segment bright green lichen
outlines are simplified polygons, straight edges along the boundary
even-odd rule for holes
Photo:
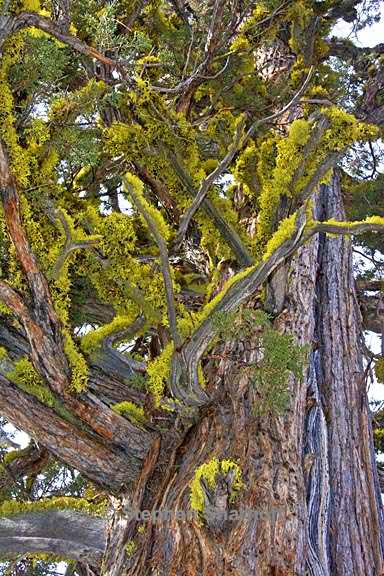
[[[159,406],[162,397],[170,375],[172,355],[173,355],[173,342],[169,342],[160,355],[148,363],[147,367],[148,383],[148,387],[153,396],[154,402],[156,406]]]
[[[116,412],[127,418],[134,424],[142,426],[146,423],[146,419],[143,408],[129,401],[123,401],[112,406],[112,409]]]
[[[41,11],[40,0],[23,0],[22,7],[24,11],[31,12],[37,12]]]
[[[215,490],[218,475],[227,476],[230,472],[234,475],[231,485],[230,502],[235,499],[240,489],[243,488],[242,473],[239,465],[230,459],[220,460],[214,458],[198,467],[190,484],[191,491],[190,494],[190,505],[193,510],[200,513],[204,513],[205,503],[204,492],[201,483],[202,478],[210,490]]]
[[[128,558],[132,556],[135,552],[137,548],[136,543],[132,540],[128,540],[124,548],[127,556]]]
[[[79,393],[86,389],[88,381],[88,365],[83,355],[79,351],[71,335],[67,329],[63,329],[64,341],[64,351],[69,362],[72,376],[71,381],[71,390]]]
[[[55,497],[38,500],[32,502],[11,500],[5,500],[0,503],[0,516],[10,517],[21,513],[34,512],[56,509],[71,509],[81,511],[94,516],[104,516],[105,512],[105,502],[101,502],[97,504],[90,502],[86,499],[66,496],[58,496],[60,497]]]
[[[365,219],[358,221],[357,220],[353,221],[339,221],[334,219],[330,219],[326,221],[322,222],[322,224],[328,224],[334,226],[343,230],[344,229],[350,230],[352,232],[362,224],[370,224],[382,226],[384,227],[384,217],[378,216],[370,216]]]
[[[300,186],[292,188],[291,184],[295,174],[303,162],[302,151],[310,136],[311,126],[307,120],[298,119],[291,124],[288,135],[284,138],[271,138],[264,142],[261,148],[260,159],[258,167],[258,172],[262,187],[258,200],[260,208],[257,236],[258,242],[263,246],[271,236],[273,222],[282,194],[291,197],[297,193]],[[271,171],[273,159],[268,159],[268,155],[274,154],[275,149],[274,166]],[[269,169],[266,164],[270,164]]]
[[[264,261],[268,260],[275,250],[287,240],[291,238],[295,231],[296,227],[296,213],[295,213],[281,221],[277,230],[270,239],[267,244],[263,256]]]
[[[137,177],[131,173],[127,172],[123,178],[125,190],[129,196],[130,189],[132,188],[135,193],[139,196],[141,204],[142,204],[145,210],[151,217],[155,221],[158,228],[159,232],[164,239],[168,240],[170,236],[170,230],[163,217],[160,211],[158,210],[145,199],[143,192],[144,187],[142,181]],[[141,217],[145,225],[147,225],[143,217]]]
[[[104,339],[114,333],[122,331],[130,326],[135,319],[135,315],[131,316],[117,316],[109,323],[95,330],[89,332],[81,338],[81,347],[86,354],[90,354],[98,349]]]
[[[10,165],[11,171],[20,187],[24,187],[28,184],[29,172],[29,158],[27,153],[22,147],[19,142],[19,138],[15,127],[14,104],[12,92],[8,82],[8,77],[10,69],[13,65],[19,61],[22,56],[24,42],[22,33],[17,33],[7,38],[2,48],[2,57],[0,69],[0,135],[3,141],[5,142],[10,159]]]
[[[70,411],[66,409],[62,403],[54,394],[36,371],[30,361],[27,357],[23,357],[14,363],[12,370],[7,372],[7,378],[15,384],[21,389],[27,393],[33,396],[43,404],[51,408],[66,420],[70,422],[78,424],[76,417],[72,415]]]
[[[33,366],[29,359],[25,357],[21,357],[14,365],[13,370],[7,373],[7,377],[19,387],[28,393],[34,396],[42,403],[50,407],[54,407],[56,403],[55,397],[49,388],[44,383],[42,379]]]
[[[4,457],[3,461],[5,465],[8,465],[15,460],[19,458],[23,458],[29,451],[29,447],[25,447],[27,448],[21,449],[11,450],[4,455]]]
[[[226,294],[230,287],[252,273],[255,269],[255,266],[251,266],[242,270],[227,280],[222,289],[211,301],[207,303],[199,313],[198,316],[199,323],[201,323],[208,318]]]

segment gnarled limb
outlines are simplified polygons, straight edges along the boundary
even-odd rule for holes
[[[81,429],[69,421],[57,415],[52,408],[40,403],[36,398],[24,392],[0,373],[0,411],[9,421],[26,432],[49,450],[55,457],[80,471],[83,475],[96,483],[109,489],[118,490],[123,485],[135,479],[141,467],[139,452],[145,453],[145,447],[137,445],[136,457],[133,453],[128,455],[122,448],[97,438],[95,434]]]
[[[138,210],[142,215],[145,220],[148,227],[155,240],[160,252],[161,268],[166,294],[169,325],[172,337],[176,348],[180,347],[182,342],[181,337],[178,331],[176,319],[175,300],[172,280],[167,247],[164,239],[159,230],[155,221],[149,212],[145,207],[139,196],[136,192],[131,182],[126,177],[124,181],[127,189],[132,199]]]

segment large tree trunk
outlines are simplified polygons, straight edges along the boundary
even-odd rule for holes
[[[258,575],[374,576],[382,573],[383,543],[383,517],[375,465],[362,359],[360,314],[356,301],[352,268],[350,239],[318,235],[303,247],[270,284],[281,307],[274,323],[280,330],[294,333],[299,344],[310,344],[308,368],[302,380],[290,379],[291,402],[284,416],[255,417],[253,409],[257,396],[248,376],[238,370],[239,362],[253,360],[252,342],[239,341],[223,344],[219,351],[226,351],[211,378],[210,392],[216,391],[218,400],[175,446],[166,459],[166,465],[155,467],[144,494],[126,497],[125,507],[120,504],[111,523],[103,574],[114,575]],[[229,504],[229,477],[217,483],[216,491],[207,489],[207,502],[212,510],[253,509],[256,515],[235,521],[207,517],[205,521],[178,521],[174,515],[167,522],[152,524],[144,522],[144,530],[136,531],[140,523],[128,518],[124,511],[130,506],[145,509],[187,510],[189,506],[189,484],[198,466],[212,458],[237,460],[242,470],[245,485],[234,504]],[[319,219],[344,218],[339,178],[335,175],[331,185],[322,187],[316,202],[316,215]],[[131,544],[129,559],[123,552],[123,541]],[[282,285],[286,296],[282,308]]]

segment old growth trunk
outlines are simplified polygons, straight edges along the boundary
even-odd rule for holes
[[[166,521],[151,523],[145,518],[140,522],[129,520],[121,503],[112,520],[104,563],[104,574],[180,576],[199,575],[255,575],[376,576],[382,573],[383,517],[375,468],[361,349],[360,314],[356,300],[349,239],[318,235],[302,248],[283,271],[277,272],[271,289],[275,298],[276,328],[295,333],[298,343],[310,345],[309,364],[304,379],[290,381],[291,399],[288,411],[281,417],[253,417],[253,410],[257,397],[248,377],[237,369],[238,364],[252,361],[252,342],[233,342],[221,350],[222,359],[212,378],[220,398],[191,429],[182,442],[175,442],[166,465],[160,470],[155,468],[144,493],[127,499],[124,506],[148,510],[170,510],[172,516]],[[214,489],[206,486],[206,511],[251,509],[254,513],[239,519],[229,515],[225,521],[210,516],[203,522],[177,519],[175,511],[189,509],[189,485],[198,466],[214,458],[236,460],[242,471],[244,485],[233,505],[229,501],[231,477],[224,474]],[[335,174],[331,186],[322,186],[316,202],[317,218],[344,219],[339,179]]]

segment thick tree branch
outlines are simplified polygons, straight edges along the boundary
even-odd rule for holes
[[[7,557],[11,559],[16,555],[23,555],[29,553],[49,553],[66,558],[88,563],[97,567],[101,562],[105,547],[106,536],[104,519],[90,516],[71,510],[60,510],[47,510],[43,512],[31,512],[19,514],[8,518],[0,518],[0,554],[2,558]]]
[[[71,422],[56,414],[52,408],[42,404],[34,397],[20,390],[16,385],[0,374],[0,412],[14,425],[28,433],[31,437],[36,439],[61,461],[65,462],[98,484],[109,489],[118,489],[129,481],[135,479],[141,467],[141,460],[132,453],[128,455],[123,449],[113,449],[113,445],[96,438],[96,435],[82,430]]]
[[[24,28],[33,27],[37,28],[49,34],[58,40],[69,46],[79,53],[95,59],[103,64],[111,67],[117,69],[121,67],[119,63],[108,57],[103,55],[99,51],[83,42],[75,36],[68,34],[60,27],[51,20],[35,12],[23,12],[15,16],[0,17],[0,48],[6,38],[10,35]]]
[[[32,295],[31,312],[23,302],[20,296],[8,286],[2,283],[0,289],[5,302],[16,314],[22,322],[30,341],[32,352],[32,360],[36,368],[55,391],[63,392],[70,382],[70,371],[67,359],[64,352],[60,321],[55,311],[48,284],[37,263],[29,244],[21,221],[18,196],[14,179],[10,173],[7,155],[4,144],[0,141],[0,197],[3,207],[5,220],[10,237],[15,248],[17,258],[26,277]]]
[[[47,331],[35,320],[34,315],[27,307],[18,293],[4,282],[0,281],[0,300],[4,302],[15,314],[22,324],[24,328],[30,344],[30,353],[31,359],[36,369],[49,384],[52,389],[61,394],[69,384],[70,380],[69,375],[69,368],[64,353],[60,354],[60,349],[56,344],[52,337],[50,330]]]

